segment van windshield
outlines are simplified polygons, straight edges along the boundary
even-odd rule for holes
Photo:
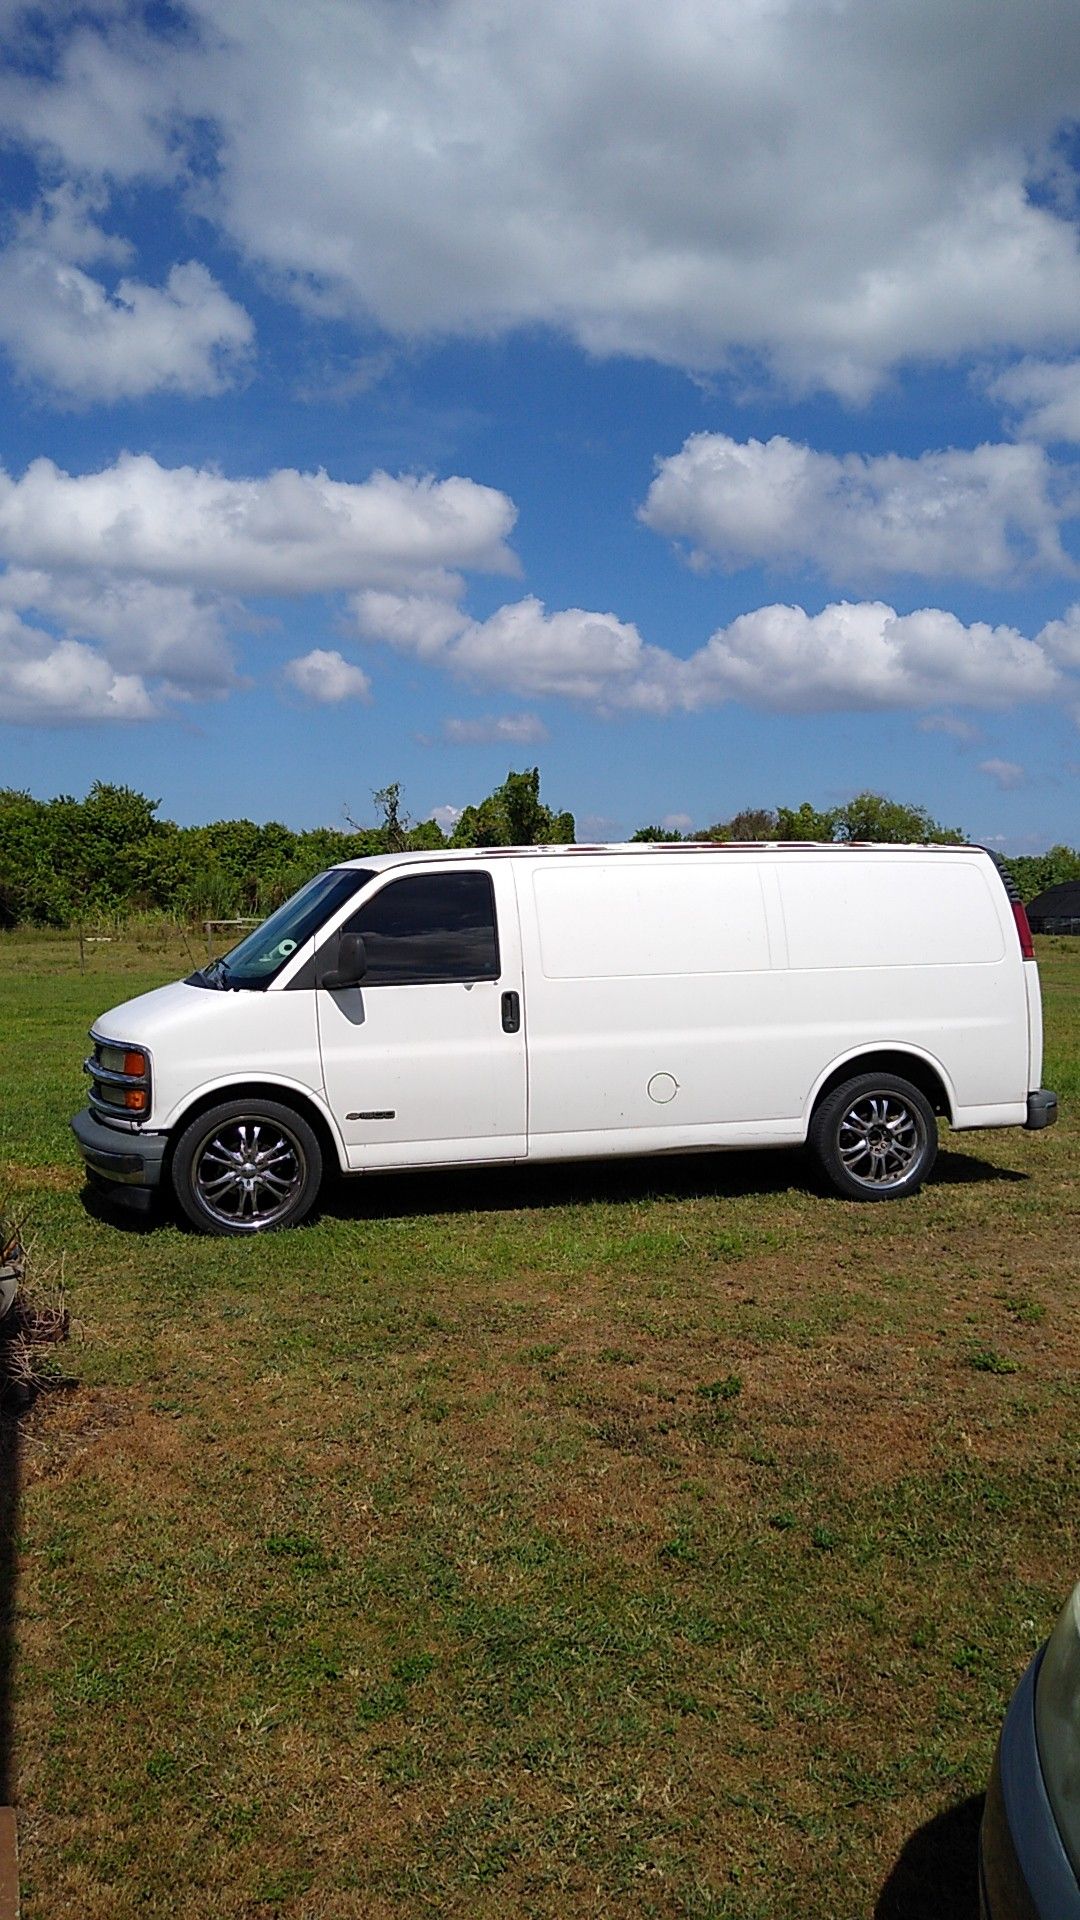
[[[269,985],[294,954],[333,913],[373,878],[372,870],[337,867],[312,879],[222,958],[215,959],[195,977],[199,984],[228,989],[259,990]]]

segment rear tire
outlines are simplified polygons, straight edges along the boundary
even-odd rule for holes
[[[933,1168],[938,1146],[936,1118],[926,1096],[899,1075],[863,1074],[836,1088],[819,1105],[812,1118],[808,1135],[811,1149],[831,1186],[844,1197],[866,1202],[903,1198],[917,1192]]]
[[[200,1232],[216,1235],[252,1235],[298,1224],[314,1207],[322,1181],[323,1159],[318,1139],[307,1121],[291,1107],[270,1100],[243,1098],[220,1104],[197,1117],[179,1137],[172,1160],[171,1177],[175,1198],[189,1222]]]

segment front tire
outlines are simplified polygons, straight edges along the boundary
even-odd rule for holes
[[[201,1233],[220,1235],[251,1235],[298,1224],[314,1207],[322,1181],[323,1159],[318,1139],[307,1121],[292,1108],[277,1102],[252,1098],[226,1102],[199,1115],[180,1136],[172,1159],[171,1178],[175,1197],[186,1218]]]
[[[824,1099],[814,1113],[809,1130],[809,1143],[825,1176],[836,1191],[850,1199],[869,1202],[901,1198],[916,1192],[931,1172],[937,1153],[937,1122],[929,1102],[917,1088],[900,1077],[887,1074],[864,1074],[838,1087]]]

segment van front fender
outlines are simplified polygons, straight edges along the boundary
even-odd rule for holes
[[[274,1098],[294,1107],[315,1123],[333,1146],[339,1169],[349,1171],[345,1145],[338,1124],[323,1095],[307,1084],[274,1073],[261,1073],[257,1076],[238,1076],[234,1073],[208,1081],[193,1089],[165,1115],[154,1120],[155,1128],[167,1133],[171,1141],[199,1113],[223,1101],[258,1095]]]

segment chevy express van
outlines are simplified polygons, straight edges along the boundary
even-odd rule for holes
[[[195,1227],[213,1234],[251,1234],[299,1222],[314,1207],[327,1166],[350,1172],[809,1144],[833,1187],[851,1199],[877,1202],[914,1193],[932,1170],[940,1118],[956,1129],[1051,1124],[1057,1097],[1041,1089],[1042,1025],[1038,974],[1023,907],[991,854],[972,847],[681,843],[407,853],[342,864],[315,878],[230,952],[184,980],[137,997],[102,1016],[91,1033],[89,1106],[72,1122],[91,1180],[141,1206],[165,1186]]]

